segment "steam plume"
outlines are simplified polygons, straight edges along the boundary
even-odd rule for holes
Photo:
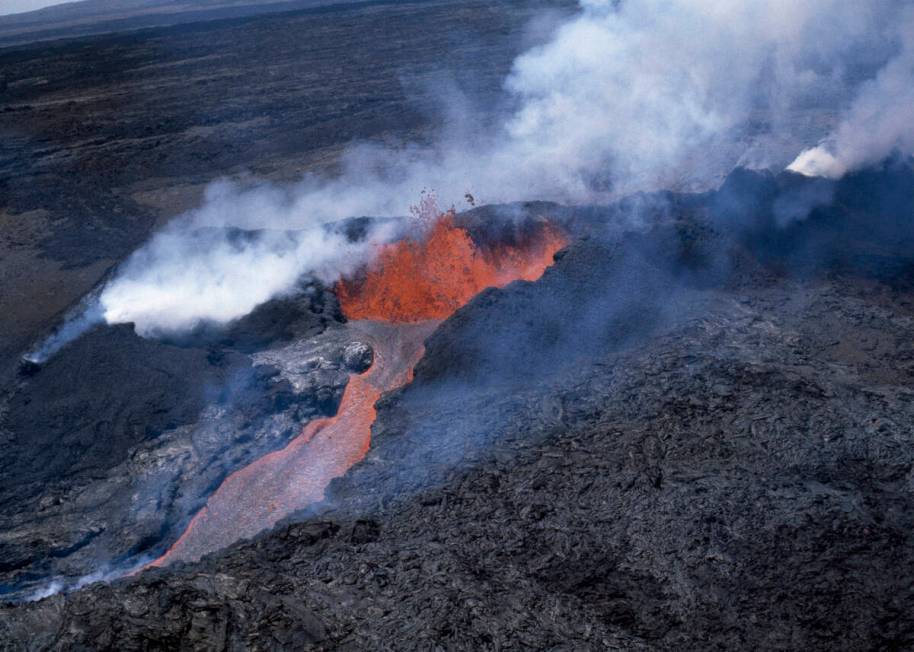
[[[787,169],[809,176],[840,177],[849,171],[877,163],[896,151],[907,156],[914,154],[914,8],[908,6],[903,9],[893,40],[898,51],[879,72],[875,78],[865,83],[835,130],[820,145],[803,151]]]
[[[344,217],[404,215],[423,189],[435,189],[443,206],[461,206],[466,192],[483,202],[547,199],[566,202],[603,201],[634,190],[709,188],[736,165],[784,168],[804,145],[829,137],[824,145],[801,155],[791,167],[809,173],[834,175],[884,156],[892,147],[914,148],[914,122],[905,119],[914,98],[911,81],[912,45],[911,6],[901,2],[826,0],[708,0],[581,0],[580,12],[556,28],[549,39],[518,57],[504,85],[507,112],[480,121],[465,102],[453,102],[438,138],[429,147],[405,144],[396,148],[360,145],[345,154],[340,175],[331,179],[309,177],[293,188],[241,190],[223,182],[210,189],[201,208],[178,220],[135,253],[100,296],[100,311],[107,323],[133,321],[141,334],[187,329],[202,321],[226,322],[291,289],[305,272],[331,280],[370,257],[371,243],[352,244],[326,226]],[[242,237],[224,227],[261,230]],[[833,106],[850,106],[838,124]]]
[[[225,184],[211,188],[203,208],[185,217],[158,234],[129,259],[115,279],[103,289],[99,300],[101,311],[107,323],[133,322],[138,333],[144,336],[188,330],[203,321],[225,323],[242,316],[269,299],[291,291],[304,273],[330,283],[368,259],[378,243],[387,239],[388,232],[377,225],[369,237],[356,243],[349,240],[344,233],[309,215],[299,215],[295,206],[287,203],[286,194],[269,189],[260,189],[243,193]],[[257,231],[240,231],[233,227],[239,224],[259,226]]]
[[[92,294],[85,298],[67,317],[61,327],[44,340],[39,347],[22,357],[26,361],[35,364],[42,364],[62,348],[80,336],[88,330],[103,321],[103,317],[98,302],[97,294]]]

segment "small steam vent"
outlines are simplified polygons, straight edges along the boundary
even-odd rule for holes
[[[31,354],[26,354],[21,357],[19,363],[18,372],[20,376],[27,377],[33,376],[40,371],[41,367],[40,362],[32,357]]]

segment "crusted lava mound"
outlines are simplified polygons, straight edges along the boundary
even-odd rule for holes
[[[835,649],[902,649],[914,645],[914,495],[911,488],[914,465],[914,363],[914,172],[905,164],[894,163],[832,183],[737,170],[714,194],[644,196],[605,208],[489,207],[462,218],[483,222],[497,213],[547,214],[577,236],[539,280],[484,292],[442,324],[429,338],[411,384],[380,399],[370,452],[347,475],[331,483],[328,501],[253,539],[201,560],[0,610],[0,635],[9,648],[402,649]]]

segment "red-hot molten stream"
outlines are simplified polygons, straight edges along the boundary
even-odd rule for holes
[[[368,341],[375,349],[375,361],[367,374],[351,376],[336,416],[312,421],[283,449],[270,453],[227,477],[193,519],[177,542],[151,565],[158,566],[177,560],[193,560],[271,527],[282,518],[322,499],[327,485],[363,458],[369,447],[371,428],[376,415],[374,405],[380,396],[411,381],[413,368],[423,354],[423,342],[439,323],[486,287],[501,287],[517,279],[536,280],[552,262],[553,256],[567,241],[559,231],[544,221],[530,236],[515,244],[478,247],[465,229],[455,225],[453,213],[440,216],[423,238],[403,240],[383,247],[373,264],[360,277],[339,282],[336,289],[342,308],[357,338]]]

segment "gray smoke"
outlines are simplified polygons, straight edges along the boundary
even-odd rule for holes
[[[142,569],[153,559],[143,556],[131,561],[127,567],[115,567],[109,564],[104,564],[97,570],[83,576],[73,579],[62,577],[55,578],[21,597],[21,602],[36,602],[57,594],[63,592],[69,593],[98,582],[110,582]]]
[[[75,308],[69,312],[62,325],[41,343],[37,348],[22,357],[26,361],[35,364],[42,364],[62,348],[80,336],[92,327],[101,323],[104,318],[98,302],[97,294],[92,294],[87,297]]]

